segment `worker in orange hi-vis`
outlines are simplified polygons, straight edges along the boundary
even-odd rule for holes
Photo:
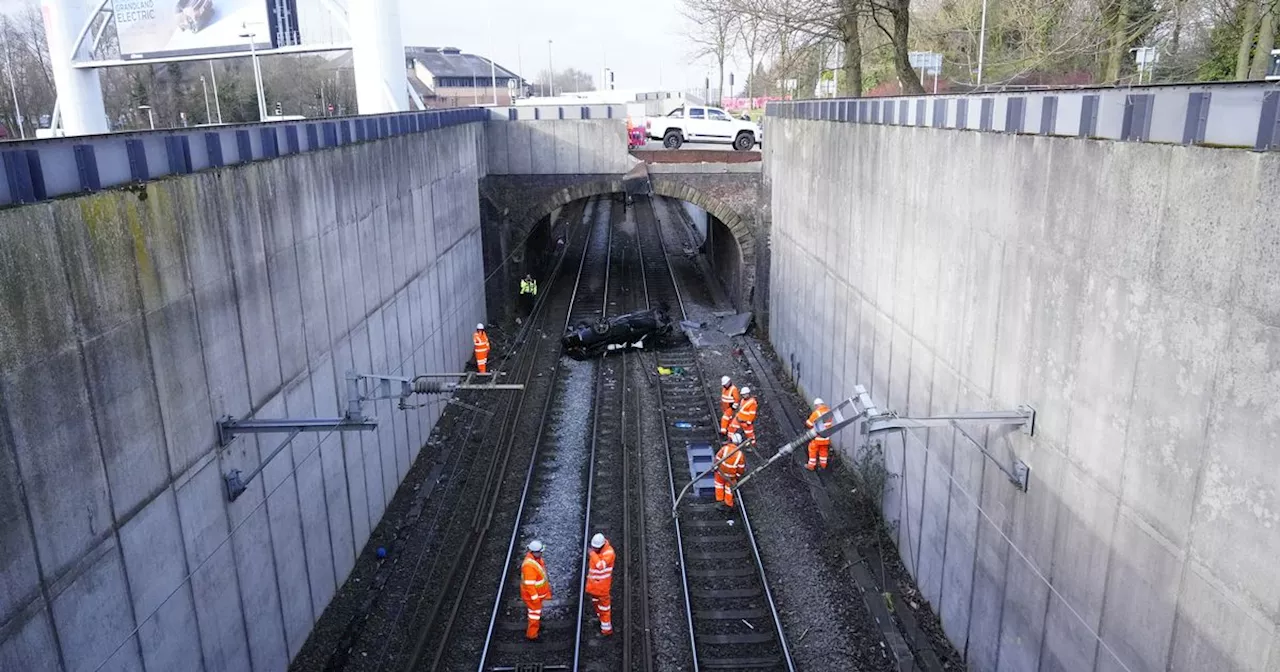
[[[741,401],[734,417],[730,423],[728,433],[731,439],[740,443],[746,440],[755,441],[754,424],[757,418],[758,403],[756,398],[752,396],[750,388],[744,386],[741,390]]]
[[[490,350],[489,340],[483,323],[476,325],[476,330],[473,336],[473,343],[478,372],[483,374],[487,372],[487,363]]]
[[[723,503],[730,508],[734,507],[734,499],[733,490],[736,486],[738,480],[745,471],[745,455],[738,443],[730,442],[723,445],[716,455],[716,460],[719,464],[714,475],[715,492],[716,500]]]
[[[551,599],[551,587],[548,579],[542,554],[544,547],[541,541],[534,539],[529,544],[521,566],[522,583],[521,588],[521,596],[527,608],[527,619],[526,638],[533,641],[538,638],[543,608],[543,601]]]
[[[741,396],[737,387],[733,385],[729,376],[723,376],[721,379],[721,404],[722,414],[720,422],[720,433],[723,435],[727,434],[728,427],[741,400]]]
[[[829,437],[817,436],[808,443],[808,460],[806,468],[812,471],[816,468],[827,469],[829,450],[831,441]],[[820,397],[813,400],[814,410],[806,421],[806,427],[813,428],[821,416],[830,412],[830,409]],[[826,429],[830,427],[830,419],[823,421],[821,429]]]
[[[585,590],[594,604],[599,620],[602,635],[609,636],[613,634],[610,596],[612,575],[616,557],[614,549],[602,533],[597,533],[591,538],[588,554],[588,573]]]

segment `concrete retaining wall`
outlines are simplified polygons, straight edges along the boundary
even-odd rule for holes
[[[442,399],[418,411],[395,411],[387,401],[367,408],[382,421],[376,433],[299,435],[235,503],[226,502],[221,475],[229,469],[252,470],[284,436],[241,437],[225,450],[215,450],[215,419],[225,414],[268,418],[338,416],[344,372],[351,369],[399,374],[460,370],[470,353],[469,332],[484,314],[477,186],[483,167],[481,125],[470,124],[153,182],[143,187],[0,211],[0,655],[0,670],[62,670],[131,669],[166,670],[283,670],[348,572],[438,416]]]
[[[620,177],[636,164],[637,160],[628,154],[625,119],[548,119],[544,120],[502,120],[485,122],[487,175],[599,174]]]
[[[770,121],[765,170],[772,181],[772,340],[808,395],[839,397],[861,382],[888,408],[913,415],[1034,405],[1039,411],[1036,437],[986,438],[992,461],[948,429],[887,438],[884,461],[892,474],[883,509],[896,530],[900,553],[955,644],[975,670],[1275,670],[1280,663],[1280,383],[1280,156],[1239,151],[783,119]],[[1018,458],[1033,466],[1030,491],[1019,493],[996,466]]]

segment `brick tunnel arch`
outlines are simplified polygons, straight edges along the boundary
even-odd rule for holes
[[[689,202],[701,208],[719,220],[729,231],[737,245],[741,267],[741,302],[750,306],[755,283],[756,255],[756,243],[750,228],[750,213],[740,213],[723,201],[707,194],[680,179],[652,173],[650,178],[653,194]],[[558,189],[529,207],[512,227],[513,240],[526,240],[535,226],[557,209],[583,198],[623,192],[622,178],[611,178],[584,182]]]

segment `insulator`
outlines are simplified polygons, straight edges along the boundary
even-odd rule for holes
[[[440,394],[450,392],[453,387],[441,381],[428,378],[424,376],[416,377],[412,382],[412,391],[416,394]]]

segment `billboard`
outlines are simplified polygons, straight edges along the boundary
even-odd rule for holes
[[[254,33],[253,42],[259,48],[271,47],[272,37],[268,21],[267,0],[113,0],[113,12],[122,58],[150,58],[248,49],[250,38],[240,36],[246,33]]]

